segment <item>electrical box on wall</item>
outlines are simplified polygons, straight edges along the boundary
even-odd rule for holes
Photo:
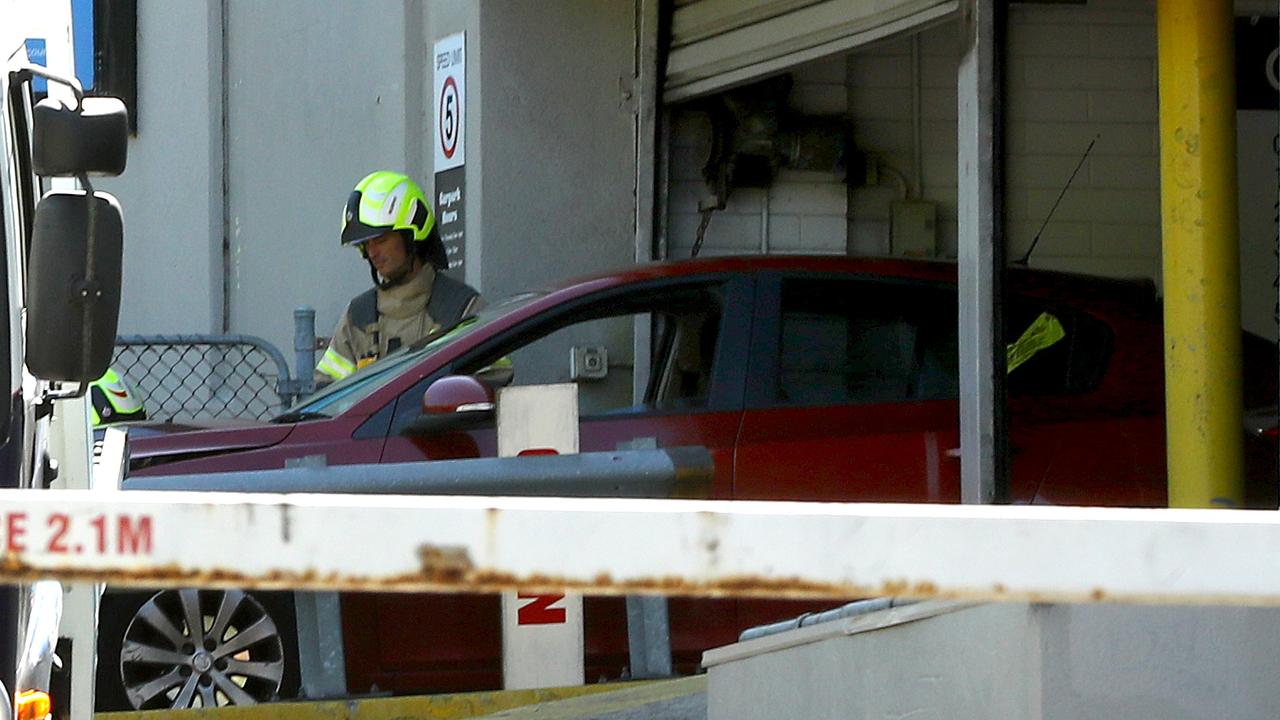
[[[570,377],[571,381],[588,380],[600,380],[606,378],[608,374],[608,354],[606,346],[573,346],[570,352]]]
[[[919,200],[899,200],[891,203],[890,237],[892,255],[929,258],[937,255],[937,234],[936,230],[937,206],[934,202]]]

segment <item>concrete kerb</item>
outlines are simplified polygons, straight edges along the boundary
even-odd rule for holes
[[[267,717],[276,720],[457,720],[479,717],[523,707],[587,696],[640,688],[660,681],[637,681],[537,689],[472,692],[442,695],[390,697],[341,700],[287,702],[252,706],[101,713],[95,714],[95,720],[159,720],[163,718],[186,720],[260,720]]]
[[[611,692],[573,697],[541,704],[531,704],[482,716],[483,720],[649,720],[656,718],[667,720],[707,720],[707,674],[682,678],[634,683],[629,688],[620,684]]]

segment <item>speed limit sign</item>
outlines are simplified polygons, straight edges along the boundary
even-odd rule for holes
[[[465,110],[465,37],[463,32],[440,39],[434,45],[435,131],[435,171],[438,172],[460,166],[464,164]]]
[[[452,159],[457,152],[461,126],[460,117],[460,104],[459,93],[456,81],[453,76],[447,76],[445,80],[444,86],[440,95],[439,120],[440,147],[446,159]]]

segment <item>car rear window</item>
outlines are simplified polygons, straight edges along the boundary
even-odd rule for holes
[[[958,398],[959,387],[956,288],[947,286],[861,280],[804,278],[783,282],[776,398],[779,403],[800,405],[885,403]],[[1097,387],[1105,371],[1114,340],[1109,326],[1083,311],[1016,296],[1007,308],[1005,320],[1009,359],[1008,392],[1013,397],[1088,393]]]
[[[1005,324],[1005,340],[1012,345],[1044,323],[1040,318],[1052,318],[1062,329],[1061,337],[1036,349],[1022,364],[1012,367],[1008,375],[1007,391],[1011,397],[1028,396],[1084,394],[1096,389],[1101,381],[1113,348],[1114,336],[1109,326],[1085,312],[1069,307],[1022,298],[1016,299],[1006,311]]]

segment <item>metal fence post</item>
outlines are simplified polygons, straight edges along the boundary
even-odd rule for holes
[[[339,593],[332,591],[310,592],[297,590],[294,595],[300,678],[303,696],[311,700],[339,698],[347,695],[345,667],[345,652],[341,624],[341,609]]]
[[[629,595],[626,599],[626,610],[628,629],[630,665],[630,678],[637,680],[671,677],[673,673],[667,598]]]
[[[315,390],[314,380],[315,356],[315,310],[309,306],[302,306],[294,309],[294,325],[295,375],[297,386],[298,397],[309,395]]]
[[[625,600],[628,631],[630,674],[631,679],[652,679],[672,676],[673,672],[668,606],[668,598],[628,595]],[[618,443],[618,450],[658,450],[657,437],[644,437]]]

